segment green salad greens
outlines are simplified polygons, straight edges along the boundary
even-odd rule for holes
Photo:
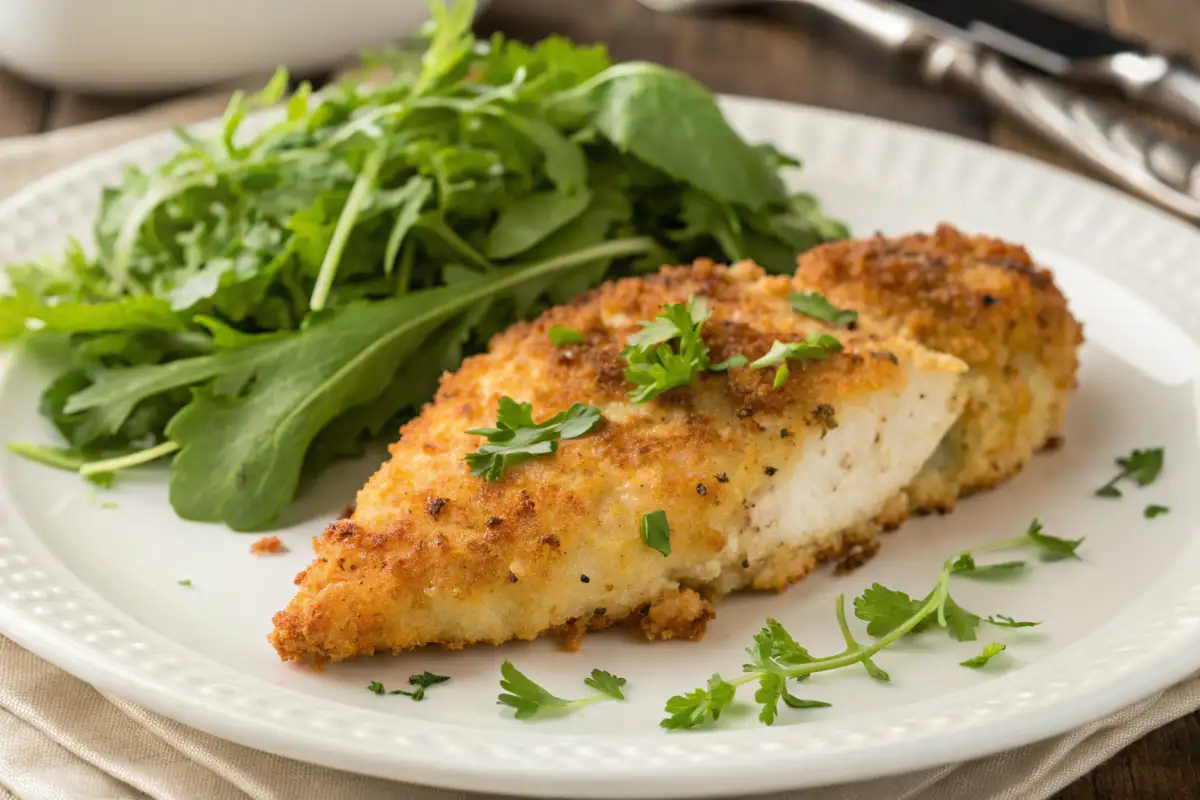
[[[498,37],[477,41],[470,29],[475,3],[459,0],[449,9],[437,1],[422,53],[390,53],[391,79],[347,81],[315,93],[304,83],[291,93],[283,71],[257,96],[233,98],[220,128],[205,136],[181,130],[178,154],[151,170],[128,168],[120,185],[105,189],[94,229],[94,253],[73,242],[59,259],[7,266],[8,294],[0,298],[0,341],[29,336],[68,337],[73,364],[45,390],[40,409],[67,441],[64,447],[17,445],[20,454],[107,482],[122,468],[164,457],[172,458],[170,498],[180,516],[250,530],[268,526],[289,503],[303,477],[387,434],[431,396],[438,376],[503,328],[615,276],[637,274],[704,256],[725,260],[752,258],[773,272],[791,272],[797,253],[848,232],[822,214],[812,196],[788,194],[779,173],[798,163],[770,147],[748,144],[728,125],[709,91],[684,75],[650,63],[611,64],[603,48],[552,37],[532,46]]]

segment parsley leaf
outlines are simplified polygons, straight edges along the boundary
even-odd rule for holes
[[[951,564],[951,573],[970,578],[983,579],[1006,579],[1020,574],[1027,566],[1027,561],[1010,561],[981,565],[977,564],[970,553],[964,552]]]
[[[449,676],[438,675],[425,671],[419,674],[409,676],[408,680],[409,684],[418,687],[414,690],[406,690],[402,689],[386,690],[383,684],[378,681],[373,681],[368,684],[368,690],[375,694],[380,695],[388,694],[393,695],[402,695],[410,697],[414,701],[420,701],[424,699],[426,689],[434,685],[451,680]]]
[[[552,326],[548,332],[548,337],[553,345],[560,347],[583,343],[583,337],[581,333],[575,329],[563,326]]]
[[[1076,551],[1084,541],[1086,537],[1075,540],[1064,539],[1045,534],[1039,520],[1033,519],[1025,535],[1034,544],[1039,548],[1042,553],[1043,560],[1053,561],[1068,558],[1079,558]]]
[[[776,340],[767,353],[749,365],[753,370],[778,365],[773,387],[780,388],[787,380],[789,375],[786,360],[795,360],[804,363],[810,361],[824,361],[831,354],[840,352],[843,348],[838,339],[828,333],[809,333],[806,341],[786,343]]]
[[[577,700],[569,700],[553,695],[518,670],[509,660],[502,663],[500,687],[504,692],[498,696],[498,701],[513,708],[517,719],[527,719],[545,711],[574,710],[607,698],[625,700],[622,688],[626,680],[601,670],[594,670],[584,682],[590,687],[598,690],[597,694]]]
[[[890,633],[918,612],[925,602],[924,600],[914,600],[902,591],[890,589],[875,583],[854,600],[855,617],[868,623],[867,632],[870,636],[880,638]],[[927,618],[910,632],[915,633],[928,627],[932,618]]]
[[[1133,450],[1128,456],[1116,458],[1116,464],[1122,469],[1116,476],[1103,486],[1096,490],[1095,494],[1104,497],[1121,497],[1122,493],[1115,484],[1127,478],[1133,479],[1139,486],[1149,485],[1157,479],[1164,465],[1164,448],[1152,448],[1143,450]]]
[[[559,440],[573,439],[583,435],[592,429],[601,419],[600,410],[592,406],[576,403],[566,410],[541,423],[536,423],[532,416],[532,403],[519,403],[506,396],[499,399],[497,427],[468,430],[469,434],[485,436],[489,442],[465,457],[471,468],[471,475],[482,476],[488,481],[500,480],[506,469],[532,457],[552,454],[557,451]]]
[[[708,370],[712,372],[722,372],[731,369],[744,367],[748,362],[747,357],[741,354],[736,354],[724,360],[709,366]]]
[[[1013,628],[1021,628],[1038,626],[1042,622],[1026,621],[1015,621],[1012,617],[1004,615],[995,615],[987,617],[984,621],[990,624],[998,627]]]
[[[840,327],[851,327],[857,322],[858,312],[851,310],[839,309],[831,303],[821,294],[817,292],[808,292],[804,293],[793,293],[789,298],[792,309],[796,312]]]
[[[643,515],[641,522],[641,538],[645,544],[661,553],[664,557],[670,555],[671,547],[669,535],[670,531],[665,511],[657,510]]]
[[[983,667],[994,657],[1006,649],[1005,644],[994,642],[985,646],[981,654],[959,663],[963,666],[976,669]]]
[[[955,641],[974,641],[976,637],[976,631],[981,621],[979,616],[961,607],[947,593],[941,613],[944,618],[947,631]]]
[[[1152,519],[1170,512],[1170,509],[1165,506],[1152,504],[1146,506],[1143,512],[1144,517],[1148,519]]]
[[[639,322],[642,328],[629,336],[623,354],[627,362],[625,378],[638,387],[629,392],[633,403],[646,402],[671,389],[690,385],[696,375],[706,370],[710,366],[709,351],[700,336],[700,328],[711,315],[703,298],[693,297],[688,304],[668,304],[655,320]],[[677,339],[678,343],[675,348],[670,343]]]
[[[192,587],[193,584],[191,579],[185,579],[177,581],[178,585],[186,587]]]
[[[616,676],[606,671],[594,669],[589,678],[585,679],[585,684],[610,697],[619,700],[626,699],[621,688],[627,683],[626,679]]]
[[[713,674],[707,684],[707,688],[699,688],[685,695],[673,696],[666,702],[665,709],[668,716],[660,722],[660,726],[669,730],[691,729],[710,721],[716,722],[722,713],[734,700],[736,693],[736,687],[722,679],[719,674]]]

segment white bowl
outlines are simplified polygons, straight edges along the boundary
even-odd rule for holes
[[[249,74],[268,72],[282,64],[301,74],[331,67],[361,49],[413,36],[430,15],[425,0],[0,0],[0,64],[37,82],[57,87],[94,92],[166,92],[198,87]]]

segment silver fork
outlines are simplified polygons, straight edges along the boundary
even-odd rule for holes
[[[922,77],[933,86],[952,86],[969,91],[1000,112],[1013,117],[1133,191],[1196,222],[1200,222],[1200,152],[1115,113],[1110,108],[1055,81],[1020,67],[967,39],[959,37],[896,6],[874,0],[768,0],[796,3],[822,12],[838,20],[891,54],[913,59]],[[764,4],[756,0],[639,0],[645,7],[664,12],[715,10]]]

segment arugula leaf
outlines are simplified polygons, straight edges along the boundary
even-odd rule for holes
[[[631,153],[640,160],[722,202],[757,210],[785,200],[784,190],[771,159],[742,140],[725,121],[710,92],[690,78],[654,64],[633,62],[614,67],[598,76],[594,99],[597,106],[591,117],[594,125],[619,151]]]
[[[984,666],[994,657],[1006,649],[1005,644],[994,642],[985,646],[981,654],[959,663],[963,666],[970,668],[978,669]]]
[[[1025,621],[1016,621],[1011,617],[1004,615],[995,615],[987,617],[983,620],[996,627],[1015,628],[1033,627],[1041,624],[1041,622]]]
[[[488,443],[465,457],[473,475],[482,476],[488,481],[499,481],[506,469],[532,457],[551,454],[557,451],[558,441],[576,438],[590,431],[601,418],[600,410],[592,406],[576,403],[566,410],[541,423],[536,423],[532,417],[532,404],[519,403],[506,396],[499,399],[497,427],[468,430],[469,434],[486,436]]]
[[[582,334],[578,331],[572,328],[561,326],[552,326],[548,332],[548,337],[554,346],[561,347],[576,344],[580,344],[584,341]]]
[[[1039,520],[1033,519],[1025,535],[1041,551],[1043,560],[1058,560],[1066,558],[1079,558],[1076,551],[1085,540],[1086,536],[1076,540],[1064,539],[1045,534]]]
[[[1151,448],[1143,450],[1133,450],[1128,456],[1116,458],[1116,464],[1122,469],[1116,476],[1103,486],[1096,490],[1095,494],[1104,497],[1121,497],[1122,495],[1116,484],[1125,479],[1132,479],[1140,486],[1145,486],[1154,482],[1160,474],[1164,464],[1164,448]]]
[[[664,557],[669,555],[671,551],[669,524],[665,512],[661,509],[643,515],[641,521],[641,538],[645,544],[661,553]]]
[[[314,94],[306,82],[287,97],[288,75],[281,69],[260,94],[232,99],[219,130],[207,137],[181,130],[178,153],[150,169],[131,167],[101,195],[89,251],[72,240],[57,258],[6,266],[9,291],[0,297],[0,340],[19,338],[39,328],[68,334],[73,367],[44,392],[41,410],[83,460],[134,457],[174,441],[183,448],[172,464],[172,503],[188,518],[223,520],[244,528],[266,525],[295,493],[297,474],[313,475],[333,459],[353,454],[430,397],[432,369],[453,369],[464,355],[484,349],[490,334],[618,275],[636,274],[702,257],[761,256],[767,269],[789,271],[799,251],[847,234],[806,195],[786,196],[780,172],[799,163],[770,147],[748,145],[726,123],[713,96],[689,78],[651,64],[612,66],[602,47],[581,47],[557,36],[529,46],[497,36],[478,42],[470,30],[476,3],[434,1],[425,51],[382,53],[374,60],[392,68],[395,76],[364,86],[350,79]],[[654,346],[640,358],[644,398],[695,378],[694,357],[708,358],[699,340],[694,355]],[[400,299],[525,274],[475,317],[482,302],[436,308],[440,322]],[[281,105],[278,120],[247,131],[251,111]],[[535,276],[521,272],[530,264],[554,265]]]
[[[1170,512],[1170,509],[1165,506],[1152,504],[1146,506],[1143,512],[1144,517],[1147,519],[1152,519]]]
[[[685,695],[671,697],[666,703],[665,710],[668,716],[660,722],[660,726],[669,730],[691,729],[710,721],[716,722],[722,713],[734,700],[736,693],[736,687],[722,679],[719,674],[713,674],[704,689],[699,688]]]
[[[573,220],[585,211],[592,199],[589,191],[582,190],[570,195],[564,195],[556,191],[539,192],[527,195],[504,210],[489,234],[484,253],[492,259],[507,259],[525,252]]]
[[[281,512],[296,490],[305,453],[318,432],[344,409],[380,395],[401,362],[418,350],[439,325],[484,298],[570,265],[547,262],[520,270],[495,274],[465,285],[429,290],[386,301],[350,306],[306,330],[303,335],[269,341],[259,345],[166,364],[115,371],[101,376],[94,386],[72,398],[67,410],[103,409],[111,423],[123,419],[141,399],[171,388],[213,382],[195,391],[193,401],[172,419],[165,433],[182,448],[174,460],[170,501],[182,518],[203,521],[222,521],[240,531],[265,526]]]
[[[597,694],[577,700],[569,700],[553,695],[519,671],[509,660],[502,663],[500,685],[503,693],[498,696],[498,701],[515,709],[515,717],[522,720],[530,718],[540,713],[551,711],[574,710],[607,698],[625,700],[622,688],[627,681],[610,673],[595,669],[584,683],[598,690]]]
[[[815,292],[793,293],[789,299],[792,309],[797,312],[821,321],[841,327],[851,327],[856,324],[859,313],[853,310],[839,309],[820,293]]]
[[[655,320],[639,322],[642,328],[628,337],[623,353],[628,365],[625,371],[625,378],[638,387],[629,393],[634,404],[645,402],[673,388],[690,385],[696,375],[706,370],[710,365],[709,350],[700,337],[700,329],[710,314],[703,298],[694,297],[686,304],[668,304]],[[669,343],[679,339],[678,348],[673,348]]]
[[[602,693],[618,700],[626,699],[621,688],[627,683],[626,679],[614,675],[606,671],[594,669],[589,678],[585,679],[584,683]]]

